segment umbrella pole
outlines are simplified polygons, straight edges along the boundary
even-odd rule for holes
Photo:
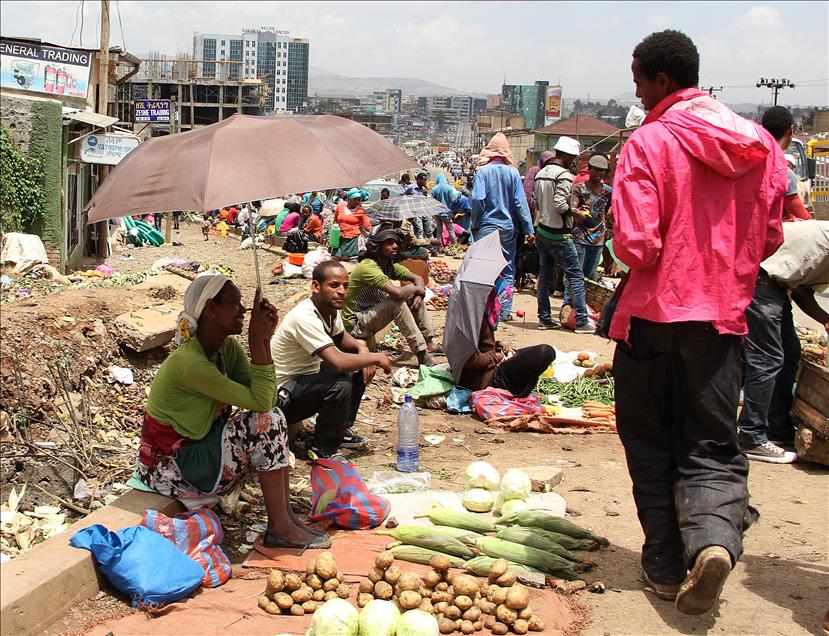
[[[255,238],[255,229],[253,219],[253,212],[251,204],[247,202],[246,207],[248,214],[248,221],[252,246],[256,278],[257,288],[261,293],[262,289],[258,258],[257,246]]]

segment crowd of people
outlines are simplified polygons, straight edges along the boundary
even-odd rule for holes
[[[585,300],[585,280],[595,278],[603,249],[612,237],[614,254],[629,269],[605,311],[610,338],[615,339],[616,417],[645,539],[641,556],[642,578],[658,597],[674,601],[680,611],[694,615],[711,610],[743,548],[743,534],[758,515],[748,503],[748,459],[787,463],[794,455],[773,442],[789,445],[794,433],[789,413],[800,350],[793,324],[791,300],[829,329],[829,315],[817,304],[813,291],[829,285],[829,222],[812,220],[784,163],[794,124],[786,108],[770,108],[760,125],[740,117],[698,87],[699,54],[691,39],[675,30],[648,35],[635,49],[631,66],[636,92],[650,114],[622,147],[610,186],[608,156],[589,153],[581,177],[576,164],[583,152],[578,141],[564,136],[521,178],[504,134],[496,134],[478,157],[475,172],[456,188],[441,174],[429,190],[427,172],[402,176],[403,196],[433,196],[449,213],[373,225],[364,205],[369,194],[357,187],[338,193],[309,193],[286,198],[286,208],[266,224],[289,237],[300,231],[306,241],[337,239],[333,257],[314,267],[310,296],[278,322],[276,309],[257,293],[252,308],[245,308],[239,288],[221,274],[201,274],[188,288],[179,325],[180,345],[162,365],[151,386],[142,433],[139,474],[155,490],[187,501],[228,492],[251,471],[259,475],[268,512],[266,546],[324,547],[329,537],[302,524],[290,510],[287,475],[291,440],[299,422],[315,416],[313,440],[307,450],[317,457],[338,458],[341,450],[366,444],[353,428],[365,389],[379,368],[391,372],[389,357],[374,350],[379,331],[394,321],[420,365],[434,366],[443,352],[425,309],[425,278],[399,262],[402,257],[423,257],[443,233],[451,245],[465,235],[474,242],[496,232],[507,264],[486,301],[477,347],[457,374],[461,385],[474,391],[493,385],[521,398],[529,394],[556,354],[547,343],[515,351],[495,339],[500,320],[511,320],[518,252],[535,248],[539,258],[537,298],[539,329],[559,329],[549,304],[555,266],[565,274],[565,301],[576,312],[575,332],[595,333]],[[248,207],[217,211],[216,219],[246,225]],[[235,339],[249,310],[249,358]],[[333,211],[322,204],[327,197],[337,197]],[[358,260],[350,274],[341,261]],[[745,403],[738,419],[741,386]]]

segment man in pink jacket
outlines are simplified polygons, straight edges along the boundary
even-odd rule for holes
[[[610,326],[610,334],[617,342],[614,365],[618,430],[625,449],[638,514],[645,536],[641,561],[644,582],[661,598],[674,600],[681,613],[705,613],[715,605],[728,575],[742,552],[742,534],[757,514],[747,503],[748,462],[738,446],[736,420],[741,375],[740,340],[747,331],[745,316],[761,261],[773,253],[782,242],[781,216],[787,176],[782,152],[770,134],[697,89],[699,57],[693,42],[681,32],[668,30],[647,36],[633,51],[632,72],[637,94],[650,114],[621,150],[613,185],[614,251],[630,269]]]

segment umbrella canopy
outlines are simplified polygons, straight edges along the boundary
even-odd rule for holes
[[[430,196],[412,195],[405,195],[378,201],[365,210],[368,216],[377,223],[385,221],[399,221],[424,216],[447,215],[451,216],[451,211],[446,206]]]
[[[110,218],[142,213],[180,210],[207,211],[246,201],[267,199],[280,194],[314,191],[355,185],[395,172],[420,167],[415,161],[380,135],[361,124],[333,115],[272,118],[237,114],[215,124],[184,133],[155,138],[143,143],[125,157],[104,181],[87,206],[89,224]]]
[[[455,278],[447,312],[443,345],[455,382],[459,380],[465,363],[477,348],[486,302],[497,278],[503,270],[507,263],[504,257],[498,232],[492,232],[479,241],[474,242],[465,255],[464,260]]]

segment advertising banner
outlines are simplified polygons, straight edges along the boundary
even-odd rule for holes
[[[545,102],[545,126],[553,124],[561,119],[562,91],[562,86],[548,86]]]
[[[59,98],[64,96],[86,98],[87,94],[91,63],[94,56],[91,52],[59,47],[43,45],[8,39],[0,39],[0,87],[48,94]]]
[[[171,120],[171,100],[141,100],[133,102],[134,123],[169,123]]]
[[[140,145],[140,140],[137,136],[106,134],[94,134],[86,137],[81,143],[81,161],[87,163],[110,165],[117,165],[126,155]]]

